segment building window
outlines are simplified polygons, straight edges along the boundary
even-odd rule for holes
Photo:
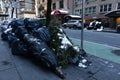
[[[85,14],[91,14],[96,13],[96,6],[92,6],[92,7],[85,8]]]
[[[100,0],[103,1],[107,1],[105,0]]]
[[[92,10],[92,13],[96,13],[96,7],[94,6]]]
[[[76,7],[80,5],[81,3],[82,5],[82,0],[75,0],[74,4]]]
[[[53,9],[56,9],[56,3],[53,3]]]
[[[64,0],[60,0],[62,1],[59,1],[59,5],[60,3],[59,8],[64,8],[63,1]]]
[[[112,4],[108,4],[104,5],[100,5],[100,13],[104,13],[112,10]]]
[[[75,15],[79,15],[79,9],[78,9],[76,10],[75,11]]]
[[[104,12],[107,12],[107,5],[104,5]]]
[[[81,16],[82,12],[82,10],[81,8],[79,13],[80,13]]]
[[[100,12],[103,12],[103,5],[101,5],[100,8]]]
[[[88,12],[89,13],[91,13],[92,9],[91,7],[87,8],[89,9]]]
[[[85,14],[88,14],[88,8],[85,8]]]
[[[108,11],[111,11],[112,9],[112,4],[109,4],[108,7]]]
[[[74,13],[76,15],[81,15],[82,13],[82,9],[76,9]]]
[[[118,3],[117,9],[120,9],[120,3]]]

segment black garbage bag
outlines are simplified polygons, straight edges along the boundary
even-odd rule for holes
[[[8,39],[7,40],[9,44],[10,48],[12,44],[15,40],[16,41],[19,40],[15,34],[13,33],[9,34],[8,35]]]
[[[7,41],[8,39],[8,34],[2,33],[1,36],[2,40]]]
[[[50,41],[51,39],[50,33],[46,27],[40,27],[42,28],[38,28],[35,33],[35,37],[42,40],[46,42]]]
[[[25,43],[19,40],[15,40],[17,41],[13,41],[11,47],[12,54],[15,55],[28,56],[30,55],[28,48],[28,46],[24,44]]]
[[[12,28],[7,28],[9,29],[4,30],[1,35],[2,40],[7,41],[8,40],[8,36],[12,33]]]
[[[46,43],[39,39],[32,37],[28,34],[25,34],[24,39],[25,43],[29,46],[29,48],[36,59],[41,61],[45,66],[50,67],[52,67],[55,66],[53,67],[57,66],[58,63],[57,62],[56,56],[55,55],[52,51],[47,45]]]
[[[20,24],[15,21],[12,23],[10,25],[12,29],[12,31],[10,31],[16,35],[14,35],[10,34],[8,38],[8,34],[7,33],[6,39],[9,40],[10,44],[11,42],[11,50],[13,55],[29,56],[33,55],[31,56],[39,61],[37,62],[43,63],[43,65],[46,65],[44,66],[49,67],[53,69],[56,73],[57,74],[62,78],[64,77],[64,76],[59,67],[58,66],[57,60],[55,55],[52,51],[47,45],[45,42],[45,41],[49,41],[50,40],[50,36],[48,31],[44,31],[47,29],[44,29],[40,30],[40,35],[41,33],[43,37],[40,37],[41,39],[36,38],[32,33],[32,32],[36,32],[37,29],[43,26],[40,23],[40,22],[37,23],[33,21],[34,22],[30,21],[26,22],[24,26],[24,22],[22,25],[23,19],[22,21],[21,19]],[[31,29],[30,31],[28,30]],[[2,36],[4,36],[3,34]],[[18,21],[19,23],[19,20]],[[38,31],[39,33],[39,30]]]
[[[35,31],[33,30],[36,30],[41,27],[43,26],[43,25],[40,20],[36,19],[26,18],[25,20],[24,18],[25,27],[26,27],[28,31],[33,32]]]
[[[13,21],[7,26],[11,26],[11,27],[13,30],[17,30],[15,29],[19,26],[24,26],[25,24],[24,23],[24,19],[18,19]]]
[[[52,67],[55,66],[53,67],[57,66],[57,60],[54,54],[46,44],[45,42],[33,42],[31,47],[29,48],[32,49],[34,55],[36,59],[40,60],[42,63],[48,67]]]
[[[15,35],[22,41],[23,41],[24,35],[24,34],[28,33],[28,32],[24,26],[18,26],[14,31]]]

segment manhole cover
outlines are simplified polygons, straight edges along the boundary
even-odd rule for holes
[[[112,54],[113,53],[117,55],[120,56],[120,50],[112,50]]]

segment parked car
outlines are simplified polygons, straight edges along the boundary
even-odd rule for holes
[[[69,21],[65,23],[64,22],[62,26],[65,28],[67,28],[68,26],[68,28],[81,29],[81,27],[82,25],[80,20],[69,20]]]

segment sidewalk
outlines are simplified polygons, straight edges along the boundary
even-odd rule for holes
[[[104,44],[100,44],[92,42],[86,41],[84,41],[84,48],[86,52],[90,54],[104,59],[109,60],[116,63],[120,64],[120,56],[116,55],[117,54],[111,53],[115,50],[120,50],[120,48],[115,47],[106,45]],[[80,44],[80,40],[78,39],[71,38],[72,42],[76,45],[78,45],[79,42]]]
[[[6,42],[4,42],[0,40],[0,80],[61,80],[58,76],[51,72],[45,69],[40,66],[35,64],[35,63],[28,59],[22,57],[16,56],[11,54],[11,51]],[[101,53],[105,51],[104,50],[103,48],[99,48],[98,44],[97,46],[96,44],[96,49],[101,49],[101,52],[97,51],[98,50],[90,49],[92,48],[91,44],[93,45],[95,43],[90,43],[90,45],[87,45],[90,42],[86,43],[86,47],[88,46],[89,48],[85,48],[85,51],[89,52],[88,56],[86,58],[93,63],[88,67],[86,69],[82,68],[81,68],[77,66],[70,65],[65,68],[62,69],[65,74],[66,74],[66,79],[64,80],[119,80],[120,78],[120,64],[116,63],[118,62],[109,61],[106,59],[101,58],[97,57],[95,57],[92,53],[96,52],[96,54],[101,54],[99,53],[106,54],[107,51],[104,52],[106,53]],[[75,39],[73,41],[78,43],[80,41]],[[109,50],[111,47],[107,48],[104,48]],[[103,47],[103,46],[101,44],[100,46]],[[104,46],[104,47],[108,47],[109,46]],[[117,58],[112,58],[115,59]]]

